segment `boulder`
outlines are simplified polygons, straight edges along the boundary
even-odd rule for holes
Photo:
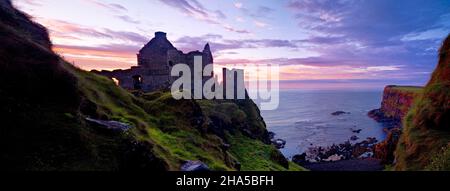
[[[182,171],[189,172],[195,172],[210,171],[209,167],[204,163],[200,161],[187,161],[181,166],[180,170]]]
[[[375,145],[374,153],[374,157],[381,160],[383,164],[391,164],[394,162],[395,158],[394,153],[397,147],[401,134],[401,129],[397,128],[391,130],[390,131],[387,136],[386,140],[380,143]]]
[[[274,139],[273,138],[272,143],[277,149],[283,149],[285,147],[286,143],[286,141],[282,139]]]
[[[330,115],[337,116],[338,116],[346,114],[351,114],[349,112],[341,111],[337,111],[335,112],[334,112]]]
[[[306,158],[308,156],[306,155],[308,154],[304,153],[300,155],[296,155],[292,158],[292,162],[293,162],[301,166],[309,163]]]
[[[269,137],[272,141],[275,137],[277,135],[273,132],[268,132]]]
[[[374,153],[372,152],[368,152],[364,153],[357,158],[361,159],[364,159],[373,157]]]
[[[353,136],[349,139],[352,141],[355,141],[359,139],[359,137],[357,136]]]
[[[329,162],[334,162],[339,161],[344,159],[345,158],[341,155],[336,154],[332,155],[322,161]]]
[[[132,128],[132,126],[128,124],[116,121],[112,121],[100,120],[90,118],[86,118],[85,120],[92,125],[99,127],[100,127],[105,130],[113,132],[124,132]]]
[[[358,133],[357,134],[361,133],[362,129],[352,129],[350,130],[354,133]]]

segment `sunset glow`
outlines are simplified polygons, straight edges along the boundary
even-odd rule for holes
[[[437,48],[450,29],[450,1],[444,1],[369,1],[365,2],[349,0],[339,1],[319,1],[297,0],[269,1],[223,1],[189,0],[82,0],[66,1],[44,0],[15,0],[15,5],[23,10],[49,29],[55,50],[67,60],[85,70],[103,70],[124,69],[136,65],[136,54],[140,48],[152,38],[155,31],[165,31],[176,47],[186,52],[201,49],[208,41],[211,45],[217,67],[231,67],[248,64],[278,64],[281,68],[281,87],[291,89],[381,89],[387,84],[423,85],[428,80],[437,60]]]

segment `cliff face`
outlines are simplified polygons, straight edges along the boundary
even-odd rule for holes
[[[408,114],[404,121],[404,129],[399,144],[395,153],[397,160],[395,168],[398,170],[421,170],[425,169],[432,170],[450,170],[450,108],[450,34],[443,43],[439,53],[439,62],[437,67],[433,74],[431,79],[425,88],[422,95],[418,98],[417,102]]]
[[[0,141],[0,170],[71,170],[75,171],[92,170],[108,171],[123,170],[179,170],[188,161],[201,161],[212,170],[286,170],[294,168],[300,170],[298,166],[289,163],[275,147],[267,143],[268,135],[264,122],[252,100],[245,100],[241,102],[223,101],[225,102],[186,100],[175,101],[169,93],[157,92],[146,94],[137,92],[133,94],[119,87],[110,79],[77,69],[62,59],[51,50],[51,45],[45,28],[33,22],[24,14],[13,8],[9,0],[0,0],[0,77],[0,117],[2,115]]]
[[[413,105],[416,98],[420,96],[422,89],[421,87],[403,86],[395,86],[391,85],[386,87],[383,94],[383,98],[381,106],[382,108],[370,111],[368,115],[373,118],[377,121],[383,123],[386,129],[388,134],[386,140],[380,143],[375,146],[374,154],[376,158],[380,159],[385,164],[390,164],[395,161],[394,152],[396,149],[400,136],[402,132],[402,121],[409,111]]]
[[[383,112],[385,117],[389,118],[393,118],[398,120],[402,120],[406,115],[414,102],[414,99],[420,94],[421,88],[419,87],[396,86],[387,86],[384,91],[381,112]]]
[[[383,94],[382,104],[380,109],[372,110],[374,111],[369,112],[369,116],[380,122],[384,123],[389,128],[401,127],[401,122],[408,112],[412,106],[414,102],[415,98],[419,96],[422,90],[422,87],[402,86],[395,86],[391,85],[386,87]]]

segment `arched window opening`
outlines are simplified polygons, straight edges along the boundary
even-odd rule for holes
[[[133,86],[135,90],[140,90],[142,89],[143,79],[141,75],[137,75],[133,76]]]

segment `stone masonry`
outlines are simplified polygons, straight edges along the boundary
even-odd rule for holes
[[[198,51],[193,51],[186,54],[181,51],[177,50],[167,38],[165,32],[156,32],[155,37],[142,48],[137,55],[137,59],[138,65],[129,69],[124,70],[104,71],[93,71],[95,73],[116,79],[121,87],[132,90],[141,90],[145,92],[148,92],[161,89],[168,89],[173,82],[178,78],[174,77],[171,77],[170,73],[173,66],[177,64],[182,63],[189,65],[192,72],[194,67],[194,56],[202,56],[202,70],[206,65],[214,63],[213,57],[210,48],[209,44],[206,44],[202,52]],[[204,77],[203,81],[209,80],[212,76],[208,77]]]

